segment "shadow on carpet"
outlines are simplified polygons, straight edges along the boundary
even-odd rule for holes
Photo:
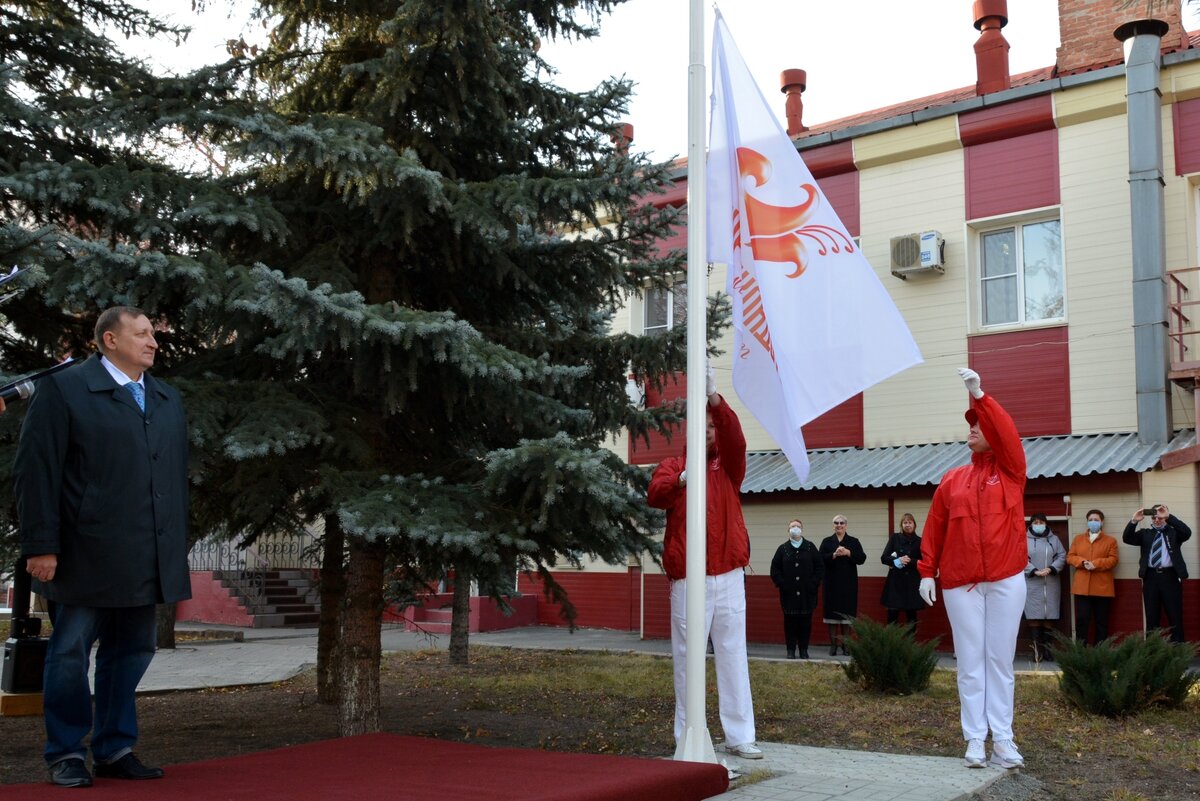
[[[729,787],[724,766],[653,759],[491,747],[381,733],[312,743],[209,761],[167,766],[164,779],[147,781],[98,780],[84,793],[89,801],[136,801],[169,798],[173,801],[264,801],[306,799],[361,801],[583,801],[692,801],[719,795]],[[2,795],[5,801],[34,801],[62,797],[82,798],[79,791],[43,784],[5,785]]]

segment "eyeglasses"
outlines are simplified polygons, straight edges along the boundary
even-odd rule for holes
[[[835,521],[832,525],[839,526],[844,526],[848,524],[844,521]]]
[[[1168,518],[1165,516],[1159,516],[1155,515],[1152,519],[1156,521],[1166,521]]]

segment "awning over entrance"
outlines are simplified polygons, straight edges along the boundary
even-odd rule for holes
[[[789,490],[833,489],[846,487],[873,488],[936,485],[948,469],[969,462],[969,453],[963,440],[957,442],[875,448],[809,450],[811,470],[807,481],[801,485],[781,451],[754,452],[747,454],[747,473],[741,489],[743,493],[762,493]],[[1195,429],[1178,431],[1169,444],[1141,442],[1135,432],[1023,438],[1029,479],[1132,471],[1143,472],[1156,466],[1165,455],[1194,449],[1197,444]]]

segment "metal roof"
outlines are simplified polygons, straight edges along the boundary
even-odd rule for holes
[[[810,471],[807,482],[800,483],[785,456],[780,451],[752,452],[747,455],[747,472],[741,488],[742,493],[758,493],[788,490],[834,489],[843,487],[872,488],[936,485],[946,470],[969,462],[969,452],[964,441],[956,442],[873,448],[821,449],[809,451]],[[1196,444],[1196,431],[1190,429],[1177,432],[1169,444],[1142,442],[1136,432],[1023,438],[1027,461],[1027,475],[1030,479],[1130,471],[1143,472],[1155,466],[1163,454]]]

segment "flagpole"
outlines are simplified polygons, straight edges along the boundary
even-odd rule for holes
[[[690,0],[688,90],[687,285],[687,470],[686,653],[685,713],[687,723],[674,755],[675,760],[713,763],[717,761],[707,725],[705,712],[706,656],[705,618],[707,449],[706,438],[706,310],[708,277],[706,268],[705,121],[704,13],[702,0]]]

